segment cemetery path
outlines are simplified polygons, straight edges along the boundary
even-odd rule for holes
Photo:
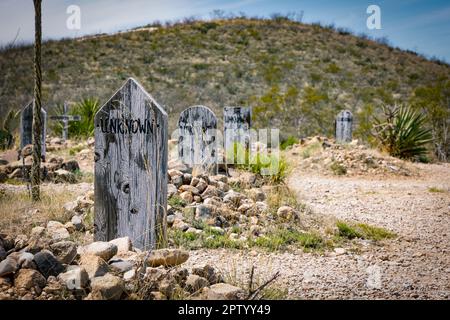
[[[420,177],[334,177],[315,175],[294,171],[288,182],[290,187],[297,193],[300,200],[308,205],[317,214],[323,215],[327,218],[362,222],[394,231],[399,236],[392,240],[386,240],[379,244],[372,244],[362,241],[362,247],[358,253],[348,251],[344,254],[326,253],[322,255],[312,253],[296,252],[273,253],[256,251],[245,252],[232,250],[201,250],[192,252],[188,264],[208,263],[222,270],[225,274],[246,282],[251,265],[256,265],[256,273],[264,280],[277,271],[281,273],[278,284],[287,288],[289,298],[294,299],[370,299],[405,299],[409,298],[428,299],[450,299],[450,165],[417,165],[421,173]]]

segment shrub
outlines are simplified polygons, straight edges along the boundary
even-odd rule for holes
[[[380,120],[375,117],[374,135],[379,142],[380,147],[391,155],[395,157],[408,159],[425,155],[427,151],[426,145],[432,141],[432,136],[431,131],[423,126],[426,119],[423,114],[417,113],[409,107],[403,106],[397,107],[391,108],[393,109],[382,107],[385,114],[385,120]]]
[[[95,115],[99,109],[100,105],[98,100],[93,98],[86,98],[80,102],[75,105],[69,114],[76,115],[81,115],[81,121],[77,122],[70,122],[69,127],[69,134],[73,137],[84,138],[88,137],[93,136],[95,127],[94,122]]]
[[[281,150],[285,150],[289,147],[293,145],[298,143],[299,142],[298,138],[297,138],[293,136],[289,136],[287,139],[282,142],[280,146]]]
[[[337,175],[345,175],[347,172],[347,170],[345,166],[337,162],[333,162],[330,167],[330,168],[336,176]]]

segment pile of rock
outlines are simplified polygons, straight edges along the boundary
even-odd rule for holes
[[[94,242],[84,246],[77,246],[73,241],[49,238],[43,233],[37,235],[36,230],[29,240],[22,235],[15,238],[0,234],[0,299],[33,299],[44,300],[67,299],[109,300],[126,299],[168,299],[183,298],[222,299],[236,299],[243,298],[244,292],[239,288],[224,283],[221,275],[208,265],[190,271],[179,266],[189,259],[188,252],[176,249],[165,249],[143,252],[133,247],[129,237],[116,239],[109,242]],[[55,224],[47,226],[61,231],[62,227]],[[43,247],[35,245],[37,240]]]
[[[407,176],[414,175],[416,170],[411,165],[404,161],[387,155],[384,155],[377,151],[360,144],[355,140],[348,144],[336,144],[334,140],[319,136],[302,139],[299,144],[293,145],[288,152],[297,159],[300,166],[304,171],[319,171],[325,175],[341,174],[350,175],[363,175],[367,174],[376,175],[400,175]]]
[[[204,174],[193,176],[188,172],[172,169],[169,172],[169,180],[168,191],[169,201],[168,212],[167,220],[169,227],[182,231],[199,235],[203,233],[202,229],[194,227],[200,225],[206,225],[216,234],[224,235],[233,241],[239,241],[243,243],[250,237],[264,236],[275,220],[282,219],[288,221],[293,221],[299,218],[299,213],[291,207],[281,207],[275,212],[270,212],[269,207],[266,201],[267,195],[271,188],[270,186],[254,187],[258,183],[255,175],[248,172],[239,172],[230,170],[231,178],[224,175],[209,176]],[[235,191],[231,186],[239,187],[240,192]]]
[[[75,173],[80,169],[77,160],[65,160],[61,157],[51,157],[46,162],[42,162],[40,167],[41,177],[42,181],[50,181],[56,183],[76,183],[76,178]],[[9,179],[13,179],[20,180],[29,177],[32,164],[32,146],[30,145],[24,147],[21,153],[25,158],[14,162],[2,161],[0,165],[0,183],[1,183]]]

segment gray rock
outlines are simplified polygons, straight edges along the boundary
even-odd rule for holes
[[[122,273],[126,272],[132,269],[134,265],[132,262],[125,260],[111,260],[109,264],[110,268],[119,272]]]
[[[77,290],[86,288],[88,284],[89,280],[89,275],[83,267],[77,266],[69,266],[67,272],[59,274],[58,279],[63,284],[70,290]]]
[[[22,252],[18,258],[18,263],[21,268],[28,269],[32,269],[36,268],[36,266],[33,261],[34,260],[34,256],[32,253],[26,252]]]
[[[50,276],[55,276],[55,277],[65,270],[62,265],[51,252],[47,250],[43,250],[34,256],[34,261],[38,269],[45,278],[47,278]]]
[[[170,198],[175,195],[176,195],[178,190],[177,191],[177,187],[173,184],[168,184],[167,188],[168,198]]]
[[[244,292],[241,288],[233,286],[228,284],[223,283],[219,283],[211,286],[211,287],[203,289],[203,298],[210,300],[237,300],[243,298]]]
[[[84,225],[81,217],[77,215],[74,215],[71,220],[71,222],[77,231],[79,231],[83,229]]]
[[[105,242],[97,241],[99,242],[94,242],[80,249],[80,255],[94,255],[99,257],[106,261],[108,261],[115,255],[116,255],[118,251],[118,247],[114,244],[113,243]]]
[[[9,257],[6,258],[6,259],[0,262],[0,277],[6,276],[16,272],[19,267],[19,266],[16,260]]]
[[[74,260],[77,254],[77,246],[74,242],[68,241],[61,241],[51,245],[50,247],[52,251],[60,262],[64,264],[71,264],[73,260]]]
[[[119,238],[109,241],[109,243],[110,243],[117,246],[117,252],[118,254],[125,253],[132,250],[132,243],[130,238],[128,237],[121,237],[123,238]]]
[[[214,210],[214,206],[210,205],[200,204],[202,205],[197,206],[195,213],[195,218],[198,220],[204,220],[209,219],[212,217]]]

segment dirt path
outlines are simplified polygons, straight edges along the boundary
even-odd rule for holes
[[[372,178],[364,177],[346,178],[311,175],[305,176],[299,172],[293,172],[289,181],[290,187],[298,193],[299,198],[316,212],[340,219],[364,222],[389,229],[399,234],[397,239],[388,241],[380,246],[369,244],[358,254],[348,252],[343,255],[327,254],[322,256],[303,252],[289,253],[242,252],[230,250],[201,250],[192,252],[188,264],[207,262],[219,268],[232,278],[247,279],[252,264],[258,266],[257,272],[263,279],[278,271],[282,272],[279,284],[288,288],[289,299],[327,299],[336,298],[379,299],[402,299],[411,298],[434,299],[450,299],[450,165],[418,165],[422,173],[421,178]],[[438,188],[445,192],[429,192],[430,187]]]

